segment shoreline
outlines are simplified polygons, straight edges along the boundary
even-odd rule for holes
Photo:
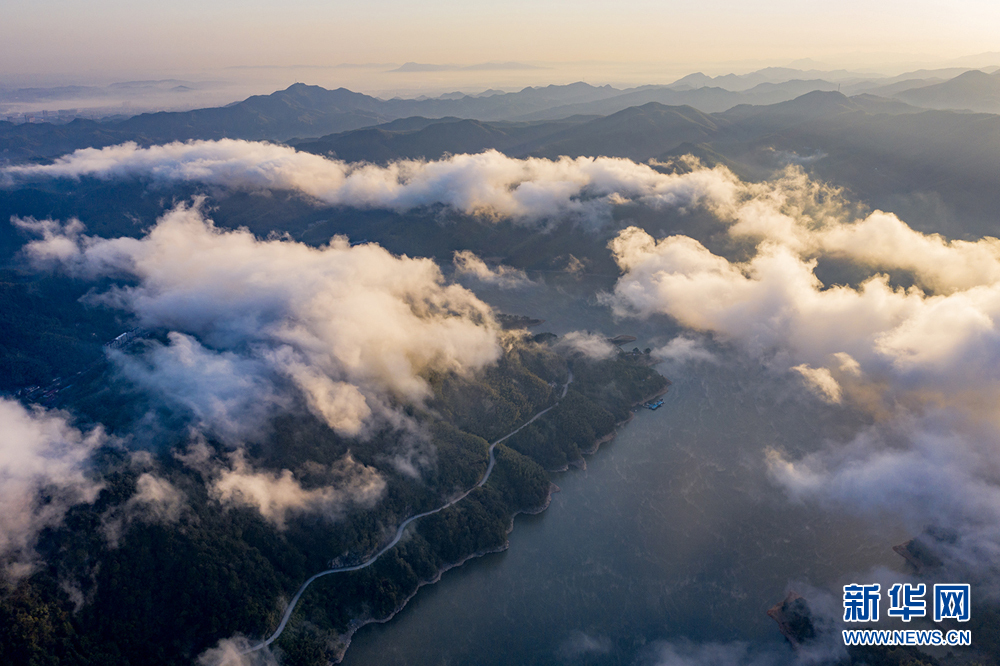
[[[395,546],[404,535],[404,531],[409,524],[423,517],[441,512],[465,498],[477,488],[483,486],[488,480],[494,467],[496,460],[494,451],[495,447],[532,423],[557,406],[566,395],[569,387],[574,378],[571,370],[558,400],[553,404],[540,411],[518,427],[490,444],[488,450],[489,454],[487,467],[478,483],[468,490],[435,509],[410,516],[399,525],[394,539],[383,548],[362,563],[328,569],[315,574],[303,583],[288,604],[280,622],[274,633],[255,646],[243,650],[239,654],[248,654],[265,648],[277,640],[283,633],[299,600],[309,586],[317,579],[333,574],[360,570],[371,565],[383,555]],[[507,534],[513,529],[513,519],[519,512],[514,512]],[[552,492],[550,480],[549,497]],[[422,585],[418,583],[417,590]]]
[[[354,634],[363,627],[372,624],[384,624],[390,621],[405,608],[408,603],[417,595],[422,587],[435,584],[440,581],[443,575],[450,570],[460,567],[471,560],[491,554],[500,553],[509,549],[510,544],[509,537],[498,547],[479,551],[472,553],[458,561],[444,565],[433,578],[420,582],[412,594],[405,598],[397,608],[384,618],[370,618],[363,620],[352,621],[352,626],[343,634],[337,636],[338,646],[331,662],[337,664],[342,662],[351,644]],[[549,488],[543,502],[538,506],[521,510],[514,513],[506,530],[508,536],[513,532],[515,520],[518,515],[537,515],[545,511],[551,504],[553,494],[562,491],[555,483],[550,482]]]
[[[650,395],[644,397],[632,405],[630,415],[625,419],[616,423],[614,429],[609,433],[595,440],[591,448],[580,451],[581,457],[577,460],[571,461],[562,467],[551,469],[545,469],[549,473],[563,473],[569,471],[570,467],[586,471],[587,467],[585,456],[588,457],[597,453],[601,446],[613,440],[617,435],[620,428],[628,424],[635,418],[636,408],[654,399],[662,396],[666,394],[672,384],[667,380],[668,382],[664,388]]]
[[[510,546],[509,538],[496,548],[478,551],[467,556],[456,562],[443,566],[432,579],[419,582],[413,593],[403,600],[400,605],[384,618],[371,618],[364,620],[352,621],[352,626],[344,633],[337,636],[338,646],[332,660],[333,664],[340,664],[344,658],[355,633],[365,626],[372,624],[384,624],[390,621],[405,608],[409,601],[413,599],[423,586],[438,583],[446,572],[463,565],[471,560],[487,555],[506,551]],[[667,384],[663,388],[633,404],[629,417],[617,423],[611,432],[595,440],[594,444],[589,450],[581,451],[581,458],[568,464],[560,469],[545,471],[549,473],[559,473],[568,471],[571,466],[586,470],[586,461],[582,456],[590,456],[597,453],[601,445],[612,441],[617,435],[619,429],[632,421],[635,416],[634,408],[668,393],[671,383],[667,379]],[[561,490],[556,484],[550,481],[549,490],[544,500],[538,507],[524,509],[514,513],[506,530],[507,536],[513,532],[515,520],[518,515],[537,515],[543,513],[551,504],[553,494]]]

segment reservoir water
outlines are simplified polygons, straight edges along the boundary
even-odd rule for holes
[[[891,547],[909,536],[901,528],[840,515],[829,508],[793,503],[767,474],[765,451],[775,448],[794,457],[822,446],[827,438],[847,437],[861,423],[854,416],[816,404],[795,385],[759,366],[734,360],[663,368],[673,383],[661,410],[642,410],[587,462],[587,468],[553,475],[561,490],[543,514],[517,517],[508,551],[480,558],[446,573],[438,584],[423,587],[402,612],[385,624],[359,629],[343,662],[349,666],[474,664],[513,665],[568,663],[601,664],[656,664],[669,647],[716,644],[728,654],[763,655],[768,663],[791,661],[791,654],[766,611],[791,589],[832,588],[848,575],[878,566],[902,568]],[[589,323],[596,331],[635,333],[641,345],[656,338],[663,325],[613,323],[604,309],[582,300],[573,308],[565,295],[546,290],[531,302],[520,296],[521,313],[550,317],[547,328],[560,332]]]

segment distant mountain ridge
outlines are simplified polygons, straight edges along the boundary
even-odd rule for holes
[[[1000,71],[988,74],[979,70],[972,70],[946,81],[926,86],[905,90],[893,96],[898,99],[917,106],[936,109],[962,109],[979,112],[996,113],[1000,112]]]
[[[444,155],[495,149],[514,157],[603,156],[625,157],[639,161],[662,157],[682,145],[697,145],[720,141],[727,142],[763,137],[802,125],[845,114],[873,115],[918,113],[922,110],[898,101],[866,95],[850,98],[835,91],[813,91],[792,100],[771,105],[739,105],[721,113],[707,114],[691,106],[675,106],[652,102],[627,108],[605,116],[579,115],[563,119],[530,122],[486,121],[453,118],[433,119],[417,117],[394,121],[383,125],[292,142],[297,149],[350,161],[385,162],[397,159],[438,159]]]
[[[732,75],[711,79],[698,73],[667,86],[646,86],[626,90],[583,83],[526,88],[517,92],[482,95],[446,95],[431,99],[382,99],[343,88],[330,89],[299,83],[267,95],[257,95],[226,106],[179,112],[144,113],[124,120],[104,122],[78,120],[65,124],[0,122],[0,162],[51,158],[82,147],[98,147],[129,141],[147,145],[179,140],[232,138],[279,141],[329,136],[364,128],[375,128],[397,120],[418,117],[428,119],[457,118],[488,122],[562,123],[559,131],[569,131],[575,117],[612,116],[627,109],[653,104],[689,109],[665,113],[657,123],[680,114],[745,113],[740,109],[784,104],[819,92],[832,93],[844,86],[822,79],[794,79],[776,82],[761,79],[778,79],[798,70],[771,69],[737,77],[747,88],[739,92],[716,86],[690,87],[694,83],[728,81]],[[881,89],[883,96],[845,97],[873,112],[900,113],[916,111],[911,107],[956,109],[989,112],[1000,111],[1000,74],[971,70],[945,81],[907,78]],[[538,142],[541,130],[535,128],[523,144],[508,144],[521,130],[464,124],[460,135],[440,140],[456,150],[496,143],[525,152],[540,151],[548,156],[561,149],[576,152],[571,136],[549,140],[547,147]],[[386,155],[421,152],[416,146],[372,153],[367,159],[384,159]],[[775,106],[769,113],[769,123],[776,124],[785,107]],[[385,145],[389,139],[398,143],[398,138],[377,139],[370,145]],[[508,139],[488,136],[499,131]],[[697,141],[696,132],[683,140]],[[640,130],[618,128],[626,134]],[[614,142],[604,143],[610,151]]]
[[[76,148],[99,147],[125,141],[135,141],[145,145],[180,140],[233,138],[282,141],[295,137],[314,137],[382,124],[397,119],[415,116],[478,118],[488,120],[509,119],[559,105],[595,101],[616,95],[621,92],[609,86],[598,87],[583,83],[523,89],[519,92],[498,94],[482,97],[465,96],[458,99],[382,99],[340,88],[332,90],[299,83],[268,95],[258,95],[230,105],[182,112],[145,113],[121,121],[99,122],[79,119],[67,124],[36,123],[16,124],[0,121],[0,160],[18,160],[53,157]]]
[[[449,153],[478,152],[492,148],[513,157],[614,156],[644,161],[694,153],[708,165],[724,164],[750,178],[766,178],[787,164],[804,164],[816,177],[846,188],[852,199],[897,212],[917,226],[939,227],[959,237],[964,233],[995,235],[995,210],[1000,207],[1000,176],[995,155],[1000,154],[1000,115],[921,109],[897,100],[865,94],[850,97],[835,91],[813,91],[792,100],[771,105],[740,105],[720,113],[707,114],[688,106],[669,106],[652,102],[605,116],[579,116],[553,121],[522,122],[411,118],[386,125],[296,142],[297,149],[351,161],[387,162],[399,158],[437,159]]]
[[[851,97],[835,90],[816,90],[776,104],[740,104],[710,114],[691,105],[668,105],[653,100],[607,114],[580,114],[541,120],[474,119],[446,112],[481,100],[382,100],[345,90],[328,90],[310,86],[294,87],[227,107],[180,114],[148,114],[117,123],[76,122],[65,125],[0,123],[0,146],[11,159],[46,159],[85,146],[103,146],[130,140],[148,144],[184,138],[215,138],[219,135],[265,138],[278,127],[302,137],[285,140],[296,149],[353,162],[385,163],[397,159],[438,159],[446,155],[496,150],[513,157],[608,156],[667,163],[677,156],[692,153],[708,165],[724,164],[746,179],[768,179],[787,165],[801,165],[817,179],[844,188],[850,200],[897,213],[918,229],[935,229],[957,238],[996,234],[996,210],[1000,208],[1000,177],[996,157],[1000,152],[1000,115],[918,108],[899,99],[862,93]],[[554,86],[498,95],[511,110],[560,99],[588,99],[575,109],[611,100],[616,90],[579,84],[567,87]],[[981,72],[962,75],[949,86],[961,92],[989,90],[997,76]],[[344,124],[345,115],[354,127],[315,138],[315,133],[330,124]],[[437,111],[436,116],[400,115],[415,109]],[[659,95],[659,86],[633,92]],[[227,113],[246,124],[226,124]]]

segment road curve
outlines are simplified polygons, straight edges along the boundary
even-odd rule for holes
[[[466,497],[475,489],[483,486],[488,481],[495,464],[494,448],[498,445],[535,421],[558,405],[567,394],[569,385],[573,380],[573,375],[571,370],[557,402],[537,413],[529,420],[489,445],[488,466],[479,482],[473,487],[439,507],[432,510],[414,515],[401,522],[394,537],[387,545],[363,562],[355,565],[333,568],[319,572],[308,579],[302,584],[289,603],[278,626],[272,635],[260,643],[239,653],[246,654],[260,650],[268,646],[278,639],[284,630],[298,602],[305,591],[315,580],[328,575],[359,570],[370,566],[399,542],[406,527],[416,520],[439,512],[452,506]]]

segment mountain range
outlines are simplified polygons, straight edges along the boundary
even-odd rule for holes
[[[994,212],[1000,205],[1000,174],[995,157],[1000,151],[1000,117],[987,111],[1000,109],[1000,72],[966,71],[942,81],[931,71],[903,75],[880,95],[869,92],[846,95],[820,80],[758,81],[741,93],[710,86],[682,89],[654,85],[629,91],[581,83],[525,89],[519,92],[430,99],[381,99],[343,89],[330,90],[302,84],[226,106],[191,111],[144,114],[116,122],[77,120],[67,124],[0,122],[0,162],[45,161],[83,147],[101,147],[129,141],[147,145],[179,140],[233,138],[287,142],[299,149],[350,161],[384,162],[401,158],[435,159],[445,155],[495,149],[512,156],[618,156],[637,160],[664,159],[687,151],[711,163],[725,163],[745,177],[766,178],[786,163],[804,164],[819,177],[842,186],[870,205],[899,211],[918,226],[935,218],[941,230],[958,234],[993,234]]]
[[[781,78],[796,75],[808,76],[813,73],[773,68],[749,75],[714,77],[694,73],[668,86],[645,86],[626,90],[583,83],[526,88],[518,92],[471,95],[447,94],[437,98],[382,99],[341,88],[333,90],[299,83],[268,95],[257,95],[227,106],[179,112],[147,113],[109,122],[78,119],[66,124],[0,122],[0,160],[9,162],[53,157],[76,148],[134,141],[145,145],[177,140],[233,138],[280,141],[340,133],[412,117],[432,119],[454,118],[511,122],[561,121],[574,125],[576,116],[606,116],[651,103],[697,109],[700,113],[716,114],[746,105],[765,106],[787,102],[808,93],[841,91],[855,99],[861,94],[892,100],[896,113],[911,107],[1000,113],[1000,71],[965,70],[948,79],[956,70],[923,71],[902,75],[882,85],[850,78],[838,83],[824,78]],[[847,77],[851,72],[828,73]]]

